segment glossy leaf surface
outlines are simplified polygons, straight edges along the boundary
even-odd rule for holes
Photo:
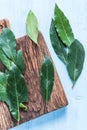
[[[15,37],[13,33],[10,29],[6,28],[5,27],[0,35],[0,46],[9,59],[10,59],[14,62],[15,62],[16,56],[16,41]]]
[[[8,58],[5,54],[1,48],[0,49],[0,59],[7,69],[10,69],[11,63],[10,59],[8,59]]]
[[[25,70],[24,58],[23,55],[22,50],[18,50],[17,53],[17,58],[16,63],[18,67],[21,71],[23,74]]]
[[[68,62],[67,67],[69,75],[73,82],[75,82],[78,78],[82,71],[83,67],[84,60],[85,56],[85,52],[83,47],[81,43],[77,40],[75,40],[72,44],[69,49],[68,58]]]
[[[50,28],[50,37],[52,45],[53,48],[58,57],[66,64],[67,64],[67,53],[66,48],[60,39],[56,31],[55,24],[54,26],[54,21],[52,20]]]
[[[49,100],[52,92],[54,81],[54,68],[52,63],[49,57],[47,56],[45,56],[45,57],[42,64],[41,71],[40,76],[41,74],[41,88],[43,97],[46,103],[48,103]]]
[[[10,101],[10,106],[9,104],[10,110],[14,118],[18,121],[20,120],[20,112],[19,114],[20,103],[24,102],[28,102],[28,93],[26,84],[23,76],[20,71],[16,66],[17,65],[13,64],[10,70],[9,72],[8,70],[8,77],[7,81],[8,83],[6,89],[7,87],[7,94]]]
[[[0,100],[2,101],[6,101],[7,99],[7,94],[6,90],[7,78],[6,74],[5,74],[2,72],[0,72]]]
[[[55,17],[55,21],[54,19],[55,23],[55,26],[57,31],[60,38],[66,46],[70,46],[74,40],[74,36],[70,25],[69,22],[69,21],[64,14],[57,5],[56,3],[55,5],[55,13],[54,11],[55,15],[54,13]]]

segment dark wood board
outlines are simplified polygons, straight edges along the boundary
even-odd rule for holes
[[[54,65],[55,71],[55,79],[53,89],[50,100],[49,101],[47,105],[45,103],[42,96],[40,85],[40,71],[42,63],[43,60],[45,55],[48,54],[50,57],[51,58],[49,51],[47,47],[44,39],[41,33],[39,31],[38,40],[38,46],[34,43],[32,41],[27,35],[17,39],[17,49],[22,49],[24,57],[26,68],[25,74],[24,75],[26,83],[27,83],[29,96],[29,100],[28,104],[26,104],[28,109],[27,110],[27,111],[20,110],[21,112],[21,119],[20,124],[22,123],[30,120],[40,116],[42,115],[58,109],[63,107],[67,105],[68,104],[63,88],[61,83],[57,72],[55,67]],[[9,110],[6,104],[2,102],[0,102],[0,130],[6,130],[9,128],[13,127],[17,125],[17,123],[12,117],[10,114]],[[4,70],[4,68],[2,64],[0,64],[0,68],[3,72]]]

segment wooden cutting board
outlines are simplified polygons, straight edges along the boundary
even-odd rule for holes
[[[38,40],[38,46],[33,43],[32,41],[27,35],[17,39],[17,49],[22,49],[25,61],[26,69],[24,77],[28,87],[29,97],[29,101],[27,105],[27,111],[20,110],[21,112],[21,119],[20,124],[24,122],[28,121],[32,119],[40,116],[47,113],[63,107],[67,105],[68,104],[63,88],[58,75],[55,66],[55,78],[54,85],[50,100],[49,101],[47,105],[45,103],[43,100],[43,99],[40,87],[40,71],[42,63],[43,60],[45,55],[47,54],[51,57],[45,42],[43,37],[41,33],[39,31]],[[17,123],[12,117],[10,114],[9,110],[6,104],[2,102],[0,102],[0,130],[6,130],[9,128],[13,127],[17,125]],[[2,28],[5,27],[9,27],[9,21],[7,20],[1,20],[0,23],[1,27],[0,31],[2,31]],[[0,65],[0,70],[3,71],[4,71],[4,67],[1,62]]]

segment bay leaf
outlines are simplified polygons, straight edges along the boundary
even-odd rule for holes
[[[2,72],[0,72],[0,100],[2,101],[6,101],[7,99],[7,94],[6,90],[7,78],[6,74]]]
[[[54,68],[52,63],[49,57],[46,55],[43,61],[40,74],[40,79],[41,85],[42,95],[44,99],[44,100],[47,104],[49,100],[52,92],[54,81]]]
[[[5,66],[9,71],[11,64],[10,58],[9,60],[8,58],[5,54],[1,48],[0,49],[0,59]]]
[[[55,21],[54,19],[56,29],[60,38],[63,42],[65,45],[69,47],[75,39],[74,40],[74,35],[71,28],[69,21],[62,11],[61,10],[57,5],[56,3],[55,5],[55,9],[54,13],[55,17],[54,15],[55,19]]]
[[[20,103],[27,102],[28,102],[28,92],[27,88],[23,75],[22,76],[21,72],[14,63],[13,63],[9,71],[8,71],[7,86],[6,88],[7,92],[8,99],[10,100],[10,104],[8,104],[10,109],[11,113],[16,120],[19,121],[20,119],[20,114],[19,110],[20,106]]]
[[[28,14],[26,21],[26,31],[28,35],[31,39],[32,40],[37,44],[38,44],[37,37],[38,39],[38,24],[37,19],[33,12],[30,10],[30,12]]]
[[[85,52],[82,44],[77,40],[75,40],[72,44],[69,49],[68,58],[68,62],[67,66],[68,72],[70,77],[73,82],[73,84],[74,84],[76,80],[77,80],[81,73],[82,72],[85,55]]]
[[[23,55],[22,50],[18,50],[17,53],[17,55],[16,64],[21,71],[23,74],[25,70],[25,68],[24,58]]]
[[[15,62],[16,56],[16,41],[15,37],[13,33],[10,29],[6,28],[4,28],[2,32],[0,34],[0,46],[9,59],[10,59],[14,62]]]
[[[62,41],[61,41],[58,35],[54,24],[54,20],[52,18],[50,29],[50,37],[52,45],[53,48],[58,57],[66,64],[67,64],[67,54],[68,56],[67,51],[66,45],[65,47]]]

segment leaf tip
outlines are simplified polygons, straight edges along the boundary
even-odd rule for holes
[[[54,12],[60,8],[58,6],[56,2],[55,5]]]
[[[76,82],[74,81],[73,80],[72,90],[74,87]]]
[[[55,3],[55,8],[58,7],[57,3]]]

